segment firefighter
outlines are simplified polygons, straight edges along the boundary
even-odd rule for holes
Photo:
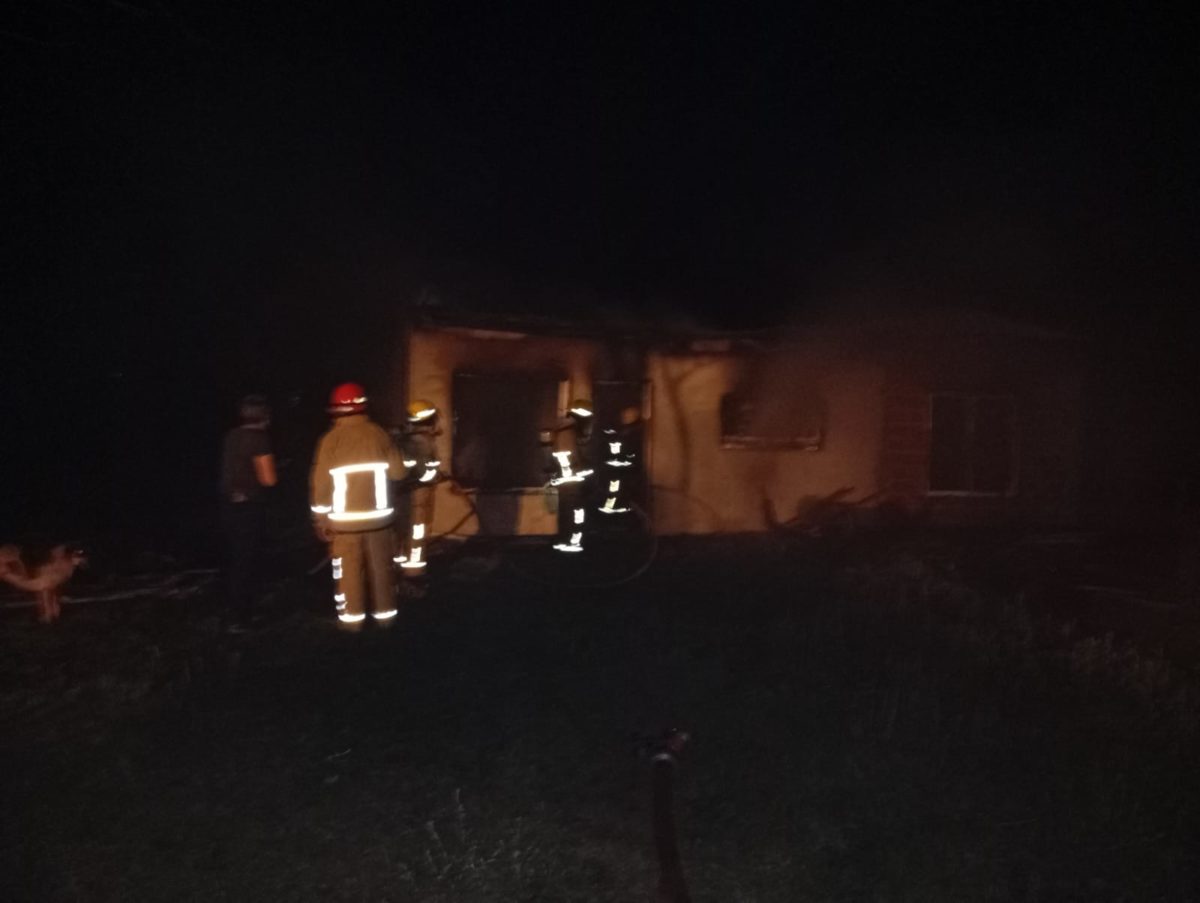
[[[437,408],[425,400],[415,400],[408,405],[406,429],[401,438],[404,465],[409,476],[407,484],[410,517],[407,533],[401,545],[401,552],[395,559],[404,570],[414,575],[422,574],[427,565],[426,545],[433,516],[436,486],[441,476],[437,442],[439,434]]]
[[[393,581],[392,558],[395,546],[392,483],[405,477],[401,454],[386,432],[366,416],[367,396],[361,385],[346,382],[332,391],[328,411],[333,418],[332,428],[319,439],[310,478],[310,502],[316,534],[329,544],[335,589],[334,599],[340,627],[351,632],[360,630],[367,616],[366,583],[370,585],[371,615],[377,626],[389,627],[397,613]]]
[[[569,408],[567,422],[553,430],[543,430],[538,439],[543,451],[544,468],[550,476],[549,485],[558,490],[558,509],[559,537],[553,548],[562,552],[582,552],[586,526],[586,480],[593,472],[586,464],[583,456],[592,431],[593,413],[591,402],[585,399],[575,399]],[[560,444],[555,438],[564,433],[570,438]]]
[[[641,442],[640,428],[641,424],[640,412],[633,406],[621,410],[619,427],[603,429],[603,481],[605,485],[604,501],[598,508],[599,512],[607,515],[628,513],[636,482],[637,450]]]

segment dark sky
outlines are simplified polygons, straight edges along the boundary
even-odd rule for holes
[[[108,430],[112,418],[87,398],[140,391],[150,407],[197,410],[250,386],[323,385],[389,344],[393,309],[424,285],[484,287],[482,295],[546,305],[585,289],[637,309],[690,311],[727,326],[756,325],[855,299],[887,304],[966,303],[1190,352],[1194,314],[1173,312],[1197,293],[1198,182],[1196,15],[1023,3],[886,4],[887,12],[844,4],[796,5],[786,14],[725,5],[620,10],[614,5],[517,12],[509,4],[183,3],[173,0],[17,0],[0,13],[3,76],[4,294],[12,318],[5,341],[12,373],[77,399],[72,414]]]
[[[584,283],[620,298],[674,297],[681,305],[756,312],[846,293],[1094,296],[1190,281],[1197,223],[1195,23],[1057,4],[896,5],[886,14],[839,4],[781,16],[737,9],[616,11],[523,13],[471,4],[202,4],[44,0],[6,13],[6,172],[21,216],[15,242],[28,274],[52,271],[74,291],[88,283],[107,301],[149,295],[169,307],[187,290],[263,310],[280,294],[299,309],[365,290],[389,295],[405,279],[449,278],[468,270],[526,283]]]

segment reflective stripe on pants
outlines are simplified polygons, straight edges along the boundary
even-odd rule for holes
[[[409,500],[409,524],[406,531],[403,547],[405,560],[402,565],[409,574],[414,576],[422,570],[427,562],[426,545],[429,539],[429,531],[433,518],[436,487],[430,486],[418,486],[411,490]]]
[[[336,574],[340,570],[340,578],[335,580],[335,609],[344,627],[360,626],[367,612],[367,586],[370,586],[371,613],[379,617],[395,611],[395,600],[392,557],[394,548],[394,534],[391,526],[380,530],[335,534],[331,544],[331,557],[339,563],[333,567]]]
[[[589,525],[586,513],[586,495],[583,483],[559,485],[558,512],[559,533],[554,548],[563,551],[582,551],[583,541]]]

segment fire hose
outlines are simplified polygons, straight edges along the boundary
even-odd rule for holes
[[[636,514],[650,540],[648,551],[645,557],[634,570],[617,578],[599,581],[570,581],[546,578],[516,564],[510,556],[504,559],[510,570],[519,578],[545,586],[584,589],[601,589],[624,585],[635,580],[647,571],[656,559],[658,551],[658,536],[654,531],[649,517],[640,506],[630,502],[631,511]],[[475,493],[459,484],[450,474],[438,473],[454,486],[467,502],[470,509],[452,528],[437,535],[436,540],[453,534],[473,516],[478,523],[480,519],[478,510],[471,497]]]
[[[659,867],[659,875],[656,890],[656,900],[660,903],[690,903],[691,899],[684,874],[678,846],[677,828],[674,815],[674,801],[673,784],[679,757],[690,738],[688,733],[673,728],[655,740],[642,743],[642,755],[650,758],[652,769],[652,825],[654,845]]]
[[[646,556],[633,570],[616,578],[597,581],[569,581],[544,577],[518,565],[510,557],[505,559],[509,568],[518,578],[546,586],[585,589],[603,589],[627,584],[642,576],[653,564],[657,558],[659,547],[659,537],[647,512],[640,506],[630,502],[631,510],[637,517],[649,540]],[[466,501],[469,510],[450,528],[430,537],[430,545],[455,534],[473,517],[479,524],[481,517],[473,499],[475,491],[462,486],[450,473],[438,470],[438,482],[446,482],[456,489],[458,494]],[[652,490],[672,493],[684,497],[708,512],[718,522],[720,514],[708,503],[681,490],[666,486],[654,485]],[[309,576],[314,576],[329,563],[328,554],[307,571]],[[414,484],[404,488],[406,492],[418,487]]]
[[[599,581],[569,581],[545,578],[519,566],[510,558],[505,560],[513,573],[520,578],[547,586],[586,589],[600,589],[620,586],[634,581],[648,570],[657,558],[658,550],[658,537],[653,528],[649,517],[641,507],[629,502],[631,510],[647,528],[645,532],[649,540],[648,550],[645,557],[634,570],[617,578]]]

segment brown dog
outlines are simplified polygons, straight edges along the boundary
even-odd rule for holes
[[[86,564],[86,559],[82,551],[63,545],[53,547],[47,560],[31,568],[27,568],[19,548],[13,545],[0,547],[0,579],[16,587],[36,594],[37,614],[40,623],[52,623],[61,615],[61,587],[71,578],[77,567]]]

